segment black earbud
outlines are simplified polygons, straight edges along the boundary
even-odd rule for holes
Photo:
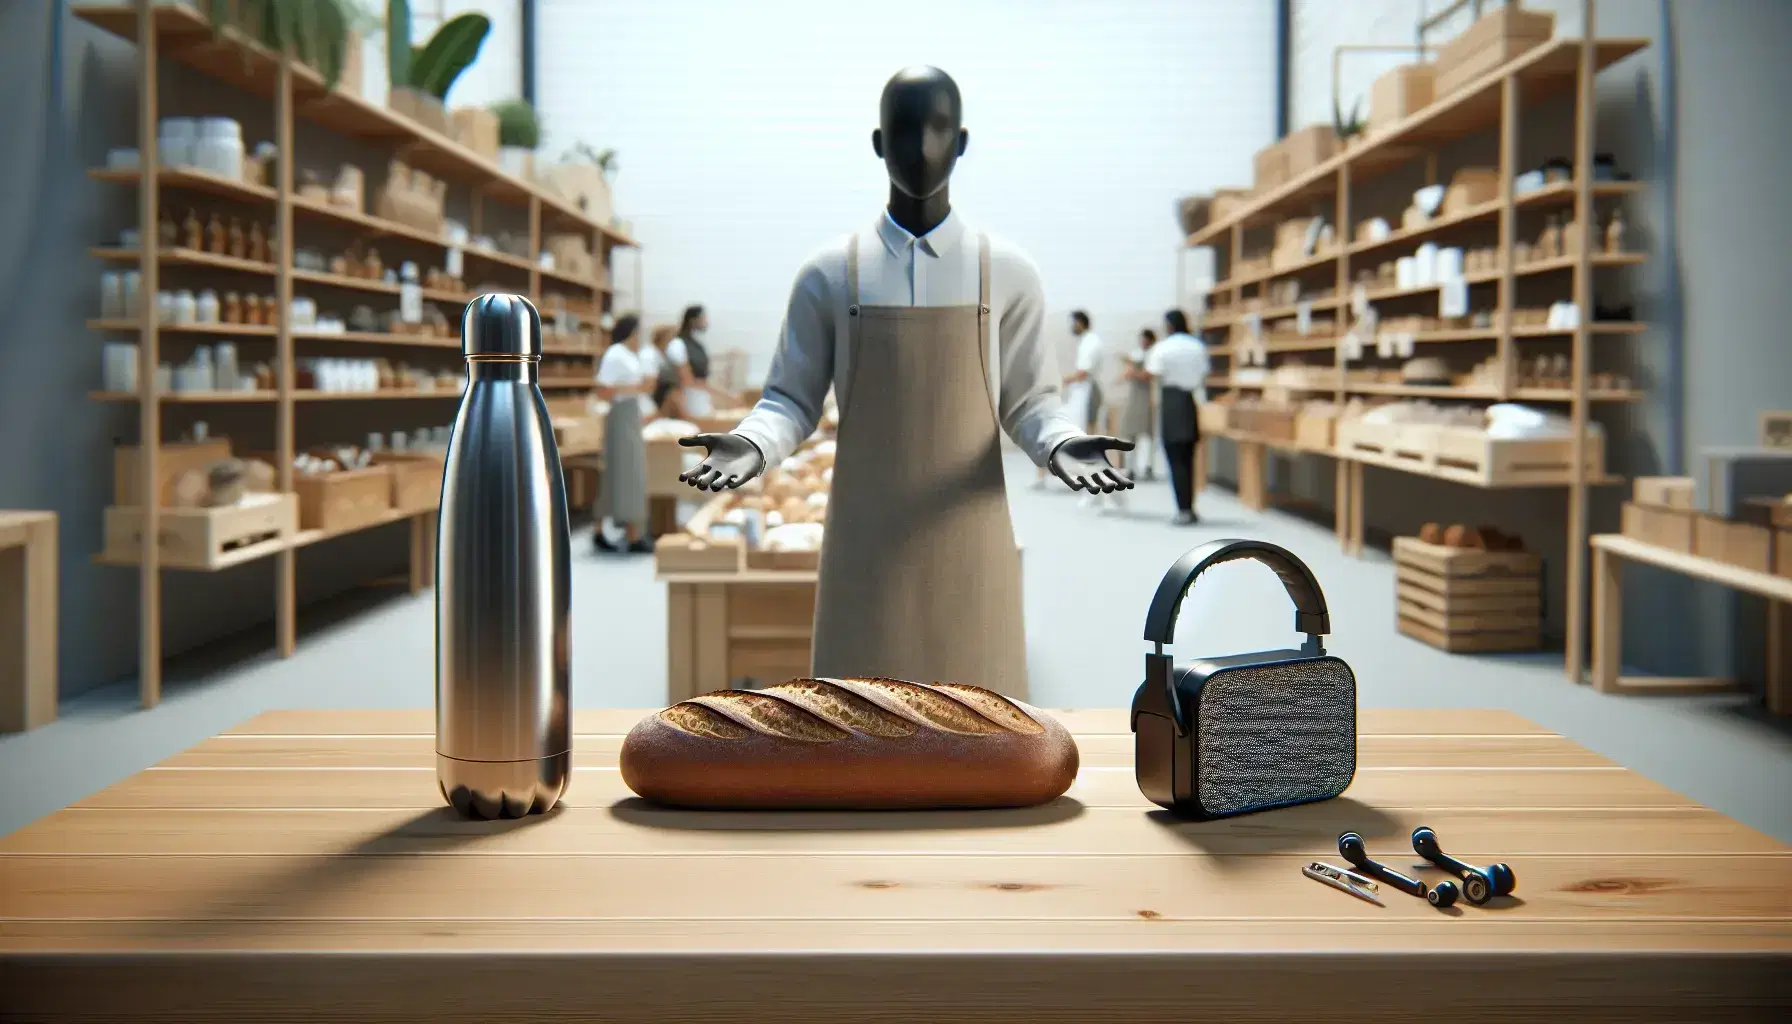
[[[1496,896],[1509,895],[1515,888],[1515,875],[1505,863],[1496,863],[1484,868],[1475,867],[1449,856],[1442,851],[1434,831],[1430,827],[1420,826],[1412,834],[1413,849],[1420,857],[1457,876],[1462,882],[1463,896],[1473,905],[1483,905]]]
[[[1442,909],[1453,906],[1457,901],[1460,895],[1460,891],[1456,884],[1446,880],[1430,888],[1425,896],[1432,906]]]
[[[1362,836],[1353,832],[1346,832],[1339,837],[1338,846],[1340,855],[1364,875],[1376,879],[1412,896],[1427,898],[1427,888],[1425,883],[1396,871],[1369,858]]]

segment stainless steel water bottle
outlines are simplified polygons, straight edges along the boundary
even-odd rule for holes
[[[467,304],[461,331],[469,378],[446,453],[437,550],[437,772],[443,797],[462,814],[480,818],[515,817],[551,810],[565,790],[570,774],[569,680],[570,537],[564,483],[550,418],[538,384],[542,331],[537,310],[521,295],[487,294]]]

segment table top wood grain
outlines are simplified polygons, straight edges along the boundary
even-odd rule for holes
[[[1214,823],[1174,822],[1142,799],[1131,777],[1131,740],[1123,710],[1058,712],[1077,738],[1084,764],[1069,795],[1049,807],[1015,811],[887,814],[707,814],[658,810],[633,799],[615,769],[620,739],[643,711],[575,711],[575,775],[564,806],[543,819],[461,822],[442,804],[433,776],[430,711],[281,711],[262,715],[0,840],[0,1019],[473,1021],[770,1019],[786,1021],[1524,1020],[1756,1020],[1792,1009],[1792,849],[1503,710],[1362,710],[1358,778],[1342,799]],[[1337,862],[1336,835],[1354,829],[1384,863],[1411,872],[1410,831],[1421,823],[1435,828],[1448,851],[1474,864],[1506,860],[1519,878],[1515,897],[1445,912],[1383,887],[1384,907],[1362,902],[1300,876],[1309,859]]]

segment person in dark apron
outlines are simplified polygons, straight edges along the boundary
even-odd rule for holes
[[[652,380],[645,374],[638,353],[637,318],[627,314],[615,321],[611,343],[601,358],[596,377],[596,391],[610,404],[604,426],[604,456],[593,540],[596,549],[613,552],[650,553],[654,544],[647,534],[648,504],[642,406],[646,403]],[[606,525],[620,529],[625,539],[620,545],[606,536]]]
[[[1137,466],[1136,475],[1145,480],[1155,479],[1153,443],[1156,436],[1155,388],[1151,375],[1145,371],[1145,357],[1157,340],[1157,332],[1147,328],[1140,332],[1139,347],[1128,355],[1122,376],[1125,382],[1125,397],[1116,436],[1136,443],[1132,465]]]
[[[1180,310],[1172,310],[1165,314],[1166,337],[1151,347],[1146,354],[1145,369],[1157,383],[1159,392],[1159,440],[1169,468],[1177,509],[1173,523],[1190,526],[1199,520],[1194,510],[1194,461],[1200,438],[1197,405],[1203,393],[1210,362],[1205,346],[1190,334],[1186,315]]]

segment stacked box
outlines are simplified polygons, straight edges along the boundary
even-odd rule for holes
[[[1452,548],[1405,537],[1395,539],[1393,550],[1396,566],[1397,629],[1403,634],[1449,652],[1531,651],[1541,647],[1541,561],[1529,552],[1497,552]]]

